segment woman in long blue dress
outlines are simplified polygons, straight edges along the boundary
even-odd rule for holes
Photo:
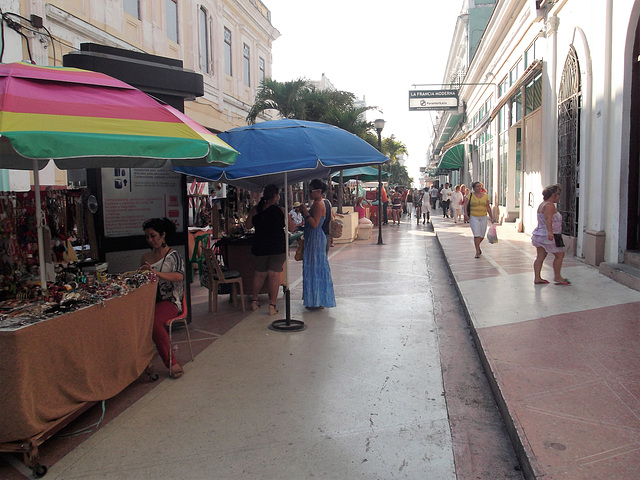
[[[303,273],[303,303],[305,307],[310,309],[336,306],[332,279],[326,251],[327,238],[322,229],[323,220],[327,214],[323,198],[323,194],[327,189],[326,185],[322,180],[314,179],[309,184],[311,198],[313,202],[309,211],[305,204],[301,205],[301,211],[305,219],[304,234]]]

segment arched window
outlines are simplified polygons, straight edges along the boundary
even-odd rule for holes
[[[563,187],[562,195],[558,204],[558,210],[563,216],[563,225],[562,234],[577,237],[578,227],[579,181],[580,157],[579,140],[581,97],[581,84],[579,64],[575,48],[571,46],[563,70],[558,95],[558,168],[557,177],[558,181]]]

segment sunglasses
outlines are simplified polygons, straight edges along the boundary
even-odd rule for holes
[[[319,191],[323,190],[319,188],[317,189],[311,189],[310,187],[309,192]]]

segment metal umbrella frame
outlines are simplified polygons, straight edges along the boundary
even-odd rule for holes
[[[161,104],[143,92],[123,82],[103,74],[74,68],[38,66],[20,62],[0,65],[0,168],[26,170],[33,170],[36,201],[36,216],[38,237],[41,289],[47,290],[44,257],[39,172],[52,159],[60,169],[124,167],[160,167],[170,160],[175,165],[214,165],[225,166],[234,162],[238,153],[194,121],[172,108]]]
[[[335,171],[369,165],[380,165],[389,159],[361,138],[335,126],[323,123],[291,119],[281,119],[233,129],[220,133],[219,137],[241,153],[234,165],[225,168],[211,167],[175,167],[175,171],[212,181],[218,181],[254,191],[261,191],[268,183],[284,187],[286,193],[289,182],[295,183],[314,178],[325,178]],[[285,291],[286,318],[272,322],[269,328],[279,331],[298,331],[305,328],[303,321],[291,319],[290,296],[288,273],[288,254],[285,261],[286,280]],[[288,195],[285,195],[285,212],[289,212]]]

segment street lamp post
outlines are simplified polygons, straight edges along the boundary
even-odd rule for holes
[[[378,193],[377,197],[378,203],[378,238],[377,245],[383,245],[382,234],[382,229],[383,207],[381,194],[382,188],[382,163],[378,167]],[[385,121],[382,119],[376,119],[374,122],[374,126],[376,130],[378,138],[378,148],[381,154],[382,152],[382,146],[381,133],[385,125]]]

